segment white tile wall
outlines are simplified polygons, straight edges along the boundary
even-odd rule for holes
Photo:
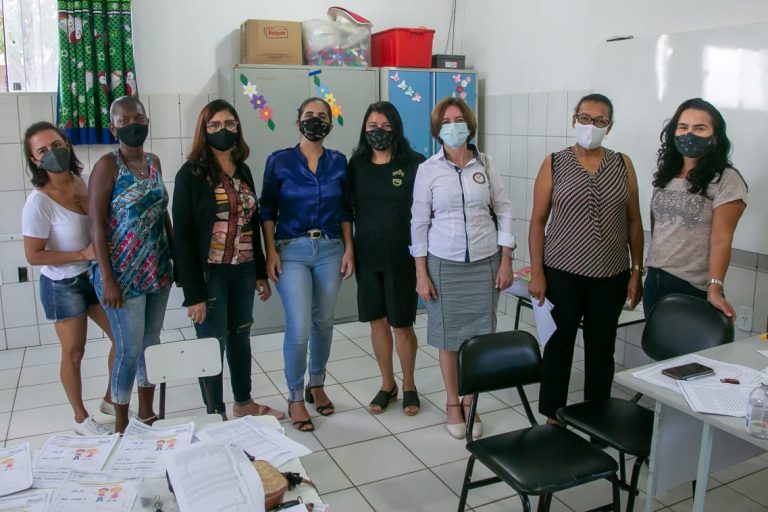
[[[20,127],[18,123],[19,116],[17,96],[12,94],[0,94],[0,119],[4,119],[0,126],[0,143],[19,143],[21,140],[19,133]]]
[[[3,170],[0,174],[0,190],[24,190],[24,184],[26,177],[24,171],[22,149],[22,145],[17,142],[12,144],[0,144],[0,160]]]
[[[481,137],[485,141],[485,150],[494,157],[501,170],[509,152],[509,165],[502,173],[509,178],[505,181],[515,212],[516,222],[515,233],[519,247],[515,252],[515,268],[529,264],[527,238],[534,182],[542,161],[548,154],[574,144],[573,131],[571,124],[573,112],[579,100],[591,91],[583,90],[568,91],[537,92],[484,97],[482,104]],[[731,266],[728,271],[725,290],[729,300],[736,307],[745,306],[753,309],[753,323],[751,332],[736,330],[736,338],[743,338],[768,330],[768,273],[756,269]],[[617,341],[616,360],[621,366],[632,367],[650,362],[640,346],[641,325],[620,330]],[[514,300],[506,305],[500,305],[500,309],[514,315]]]
[[[39,268],[29,266],[24,255],[22,241],[0,241],[0,342],[0,350],[46,344],[57,344],[58,340],[52,323],[45,318],[38,295]],[[5,122],[0,124],[0,162],[3,170],[0,174],[0,234],[19,234],[21,230],[21,210],[27,194],[32,188],[25,171],[21,143],[24,130],[32,123],[43,120],[53,121],[55,113],[55,96],[48,94],[0,94],[0,116]],[[192,95],[158,94],[144,99],[151,118],[150,137],[145,148],[159,155],[163,165],[164,178],[168,192],[172,197],[174,177],[191,145],[195,122],[202,107],[217,95]],[[173,289],[168,308],[167,325],[189,328],[190,324],[185,308],[181,308],[183,297],[180,289]],[[76,153],[83,166],[87,173],[100,157],[114,149],[112,145],[75,146]],[[88,339],[103,338],[105,333],[89,319],[88,328]],[[18,267],[27,267],[33,281],[18,284]]]

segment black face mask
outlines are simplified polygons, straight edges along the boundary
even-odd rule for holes
[[[43,155],[40,162],[39,167],[46,171],[57,174],[65,172],[70,170],[71,156],[70,148],[60,147],[55,148],[52,148]]]
[[[141,147],[147,138],[149,128],[147,124],[133,123],[123,127],[115,129],[116,135],[119,140],[128,146],[133,147]]]
[[[233,132],[225,128],[223,128],[218,131],[213,133],[206,133],[206,141],[211,147],[219,151],[226,151],[233,147],[239,141],[239,135],[237,132]]]
[[[683,135],[675,136],[674,141],[675,146],[679,153],[686,157],[693,158],[697,158],[703,155],[707,152],[713,141],[713,136],[705,137],[701,137],[689,132]]]
[[[326,137],[330,131],[330,124],[317,117],[313,117],[300,121],[299,125],[299,129],[302,135],[308,140],[314,142],[320,141]]]
[[[394,135],[392,131],[380,128],[376,128],[365,133],[366,139],[373,149],[379,151],[383,151],[389,148],[392,144],[394,137]]]

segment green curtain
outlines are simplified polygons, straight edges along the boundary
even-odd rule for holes
[[[130,0],[58,0],[58,6],[60,63],[57,122],[74,144],[106,144],[115,142],[108,129],[109,121],[108,111],[112,100],[124,95],[137,95],[136,78],[133,53]]]

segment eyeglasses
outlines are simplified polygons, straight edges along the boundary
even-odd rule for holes
[[[237,131],[238,121],[233,119],[230,119],[223,122],[219,121],[210,121],[205,125],[209,133],[214,133],[219,131],[223,128],[233,132]]]
[[[592,124],[598,128],[604,128],[610,125],[611,120],[605,117],[596,117],[594,118],[589,115],[585,113],[575,114],[575,118],[578,123],[584,125]]]

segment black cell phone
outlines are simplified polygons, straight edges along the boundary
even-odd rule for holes
[[[662,374],[670,377],[676,380],[689,380],[714,375],[715,373],[713,369],[699,363],[689,363],[683,365],[667,368],[662,370]]]

